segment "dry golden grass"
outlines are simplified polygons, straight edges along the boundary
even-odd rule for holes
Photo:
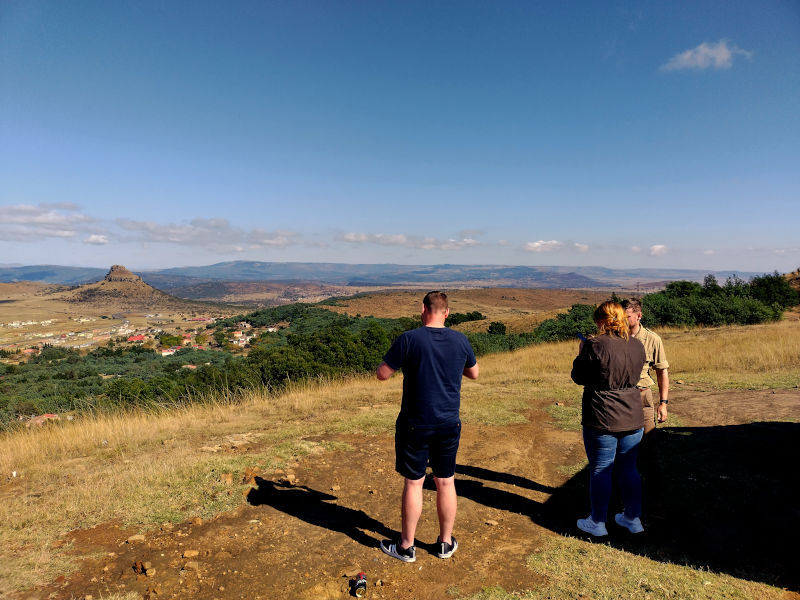
[[[382,383],[365,377],[341,381],[314,381],[296,386],[277,397],[253,390],[241,398],[157,413],[91,416],[39,429],[12,431],[0,437],[0,596],[68,572],[73,560],[51,544],[70,530],[115,520],[143,530],[164,521],[179,521],[196,514],[205,517],[234,508],[242,500],[220,481],[220,473],[240,474],[246,467],[257,466],[265,470],[289,464],[299,457],[325,448],[301,438],[335,432],[374,434],[390,431],[400,402],[401,377]],[[746,328],[663,332],[674,378],[722,386],[737,382],[759,387],[800,385],[800,320]],[[482,357],[480,380],[463,382],[462,414],[465,422],[501,425],[523,421],[533,401],[543,400],[560,412],[554,418],[573,425],[579,415],[580,388],[572,383],[568,375],[578,346],[574,341],[529,347],[512,353]],[[693,569],[664,565],[665,576],[686,578],[687,586],[699,576]],[[581,563],[564,562],[549,568],[554,576],[577,576]],[[246,456],[224,450],[241,439],[252,446]],[[593,557],[602,557],[603,546],[580,546]],[[723,589],[721,579],[712,579],[713,590]],[[210,452],[201,448],[221,446],[223,451]]]
[[[800,328],[797,321],[785,320],[780,322],[760,325],[702,329],[670,329],[661,331],[670,364],[671,377],[719,388],[742,387],[747,388],[794,387],[800,384]]]

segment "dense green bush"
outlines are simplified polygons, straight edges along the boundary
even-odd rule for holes
[[[511,334],[507,335],[487,333],[469,333],[467,336],[477,357],[486,354],[511,351],[536,343],[536,339],[534,333]]]
[[[498,321],[494,321],[489,324],[488,330],[488,334],[496,334],[505,335],[507,330],[506,325],[503,323]]]
[[[729,277],[721,286],[713,275],[706,276],[702,285],[692,281],[677,281],[668,283],[663,291],[647,295],[642,298],[643,322],[649,326],[692,326],[697,325],[714,326],[738,324],[744,325],[753,324],[779,319],[786,308],[800,302],[798,294],[778,272],[771,275],[758,276],[747,282],[736,276]],[[573,338],[579,333],[585,335],[594,333],[596,329],[592,317],[594,307],[586,305],[573,305],[568,312],[541,323],[534,332],[537,341],[555,341]],[[614,293],[611,299],[617,301],[621,300]]]
[[[555,318],[543,321],[533,332],[536,341],[543,342],[561,341],[575,338],[578,334],[589,335],[597,331],[592,317],[595,307],[590,305],[580,304],[575,304],[565,313],[558,314]]]
[[[800,294],[789,284],[788,280],[776,271],[773,274],[756,277],[751,280],[750,285],[752,298],[758,300],[767,305],[776,305],[783,309],[800,304]]]
[[[445,324],[448,328],[465,322],[481,320],[487,319],[485,318],[487,317],[478,311],[474,311],[467,313],[450,313],[446,319]]]
[[[728,278],[721,287],[712,275],[707,275],[702,285],[695,282],[681,281],[668,283],[663,291],[647,295],[642,299],[643,321],[648,325],[690,326],[697,325],[716,326],[728,324],[754,324],[779,319],[786,308],[798,303],[798,294],[780,274],[776,273],[753,278],[749,283],[736,276]]]

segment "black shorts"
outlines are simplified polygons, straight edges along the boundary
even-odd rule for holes
[[[411,425],[401,416],[396,423],[395,447],[396,453],[396,471],[407,479],[416,480],[425,476],[426,468],[429,463],[435,477],[442,478],[452,477],[455,472],[456,456],[460,441],[461,423],[429,428]]]

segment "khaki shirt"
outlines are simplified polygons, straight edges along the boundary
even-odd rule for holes
[[[668,369],[669,365],[666,357],[662,340],[657,334],[646,328],[640,325],[639,331],[634,337],[644,345],[646,358],[637,387],[644,388],[648,388],[654,385],[655,383],[650,374],[650,368],[661,369]]]

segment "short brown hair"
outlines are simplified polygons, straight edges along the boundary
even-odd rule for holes
[[[629,337],[629,328],[626,316],[624,310],[620,304],[612,301],[606,301],[598,306],[594,313],[593,318],[597,326],[600,335],[607,334],[615,334],[627,340]]]
[[[447,296],[444,292],[436,291],[429,291],[423,299],[423,304],[428,312],[433,313],[442,313],[448,310],[448,303]]]
[[[642,313],[642,305],[640,300],[635,298],[629,298],[631,299],[626,299],[622,301],[621,305],[624,311],[628,309],[628,308],[632,309],[634,313]]]

